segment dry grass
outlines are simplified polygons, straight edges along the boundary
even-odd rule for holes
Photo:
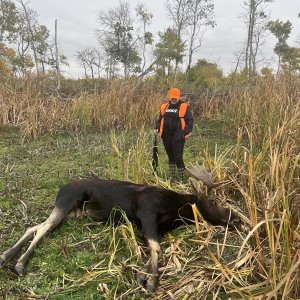
[[[115,129],[129,130],[138,128],[144,124],[148,124],[153,123],[158,113],[158,108],[162,100],[161,96],[156,92],[151,90],[141,82],[133,80],[132,82],[125,82],[115,81],[110,84],[109,88],[98,95],[83,94],[74,99],[63,101],[54,97],[43,97],[38,93],[34,93],[29,89],[20,93],[4,90],[0,91],[0,125],[7,125],[20,126],[23,139],[36,139],[39,135],[48,134],[54,135],[63,132],[75,133],[80,134],[89,130],[100,131]]]
[[[210,154],[212,149],[203,152],[201,158],[208,167],[216,169],[217,179],[231,178],[232,182],[231,192],[239,193],[242,197],[241,209],[236,205],[236,210],[243,214],[243,219],[249,224],[249,231],[240,235],[238,246],[231,245],[227,240],[227,231],[222,237],[222,242],[213,240],[215,232],[201,222],[196,224],[196,237],[189,238],[194,247],[182,247],[184,240],[180,238],[174,240],[166,252],[167,263],[161,270],[161,280],[164,290],[158,290],[157,297],[161,299],[199,299],[199,294],[205,299],[292,299],[300,298],[300,177],[299,159],[300,155],[300,85],[299,78],[282,78],[278,80],[262,80],[252,87],[230,90],[226,98],[193,103],[195,112],[201,111],[203,118],[216,118],[224,120],[223,130],[232,133],[236,138],[236,145],[225,151]],[[31,94],[2,91],[0,102],[0,123],[21,126],[23,139],[36,138],[43,133],[56,134],[60,132],[81,133],[91,130],[103,131],[113,129],[130,130],[153,124],[161,101],[161,96],[144,85],[135,81],[124,84],[115,81],[108,90],[99,96],[83,95],[71,101],[63,102],[54,98],[46,99]],[[129,167],[135,160],[134,177],[137,182],[141,173],[139,156],[145,151],[145,137],[140,136],[129,152],[126,165],[123,155],[119,150],[119,140],[112,134],[111,142],[112,150],[119,153],[113,164],[119,163],[119,177],[128,178]],[[73,282],[71,288],[99,278],[100,275],[109,273],[121,278],[121,269],[111,266],[110,270],[104,270],[102,266],[87,271],[87,277]],[[125,227],[122,234],[133,256],[144,252],[137,243],[130,227]],[[239,247],[229,260],[222,257],[223,249]],[[99,290],[106,299],[114,299],[105,285],[99,285]],[[209,256],[212,263],[199,265],[198,259],[199,255]],[[117,299],[131,297],[137,290],[130,289],[124,294],[118,295]],[[179,273],[178,282],[169,281],[170,275],[175,276]],[[231,196],[229,192],[222,195],[225,199]],[[132,265],[133,272],[137,266]]]

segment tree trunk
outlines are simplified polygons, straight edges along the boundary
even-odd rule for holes
[[[280,72],[281,64],[281,55],[278,55],[278,61],[277,68],[276,77],[278,77]]]
[[[37,53],[34,42],[34,35],[31,24],[30,18],[25,5],[22,0],[20,0],[20,4],[21,4],[24,10],[25,15],[27,23],[27,27],[29,31],[31,37],[31,41],[30,42],[34,56],[35,63],[36,67],[37,74],[39,74],[39,67]]]
[[[57,89],[58,96],[60,92],[60,73],[59,56],[58,48],[57,33],[57,18],[55,21],[55,50],[56,66],[57,82],[56,91]]]

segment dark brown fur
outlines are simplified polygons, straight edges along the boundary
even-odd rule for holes
[[[124,211],[129,219],[141,228],[150,250],[150,260],[143,269],[137,276],[138,283],[151,292],[156,290],[158,283],[158,259],[161,254],[161,250],[159,242],[159,235],[171,230],[181,224],[183,220],[194,220],[191,204],[195,204],[205,219],[212,224],[226,226],[233,228],[240,223],[239,217],[228,208],[224,208],[208,198],[203,194],[194,195],[192,194],[180,194],[170,190],[152,186],[136,184],[124,181],[95,179],[82,179],[70,183],[63,186],[58,192],[54,209],[49,217],[45,222],[28,229],[22,238],[11,248],[3,253],[0,257],[0,266],[3,266],[5,262],[13,258],[17,254],[24,244],[34,237],[28,249],[18,260],[15,269],[19,275],[23,275],[25,267],[36,246],[45,235],[53,230],[71,213],[77,210],[84,210],[85,214],[99,221],[105,221],[109,218],[113,208],[119,208]]]

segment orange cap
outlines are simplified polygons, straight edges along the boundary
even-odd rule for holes
[[[169,92],[169,98],[171,99],[175,99],[179,100],[180,96],[180,90],[177,88],[171,88]]]

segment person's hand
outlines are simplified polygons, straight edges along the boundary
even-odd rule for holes
[[[185,138],[185,137],[182,131],[178,133],[175,135],[175,141],[178,141],[186,139]]]

